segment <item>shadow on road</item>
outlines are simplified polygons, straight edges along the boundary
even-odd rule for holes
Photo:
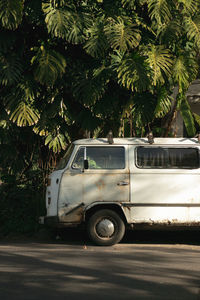
[[[167,230],[163,231],[159,230],[154,231],[146,230],[127,230],[126,234],[120,244],[177,244],[200,245],[200,230],[187,230],[171,231]],[[58,241],[71,244],[92,244],[87,237],[86,232],[82,229],[67,229],[63,230],[59,230],[54,238]]]
[[[70,230],[66,237],[54,244],[29,243],[25,244],[2,244],[0,248],[0,263],[1,267],[0,276],[0,299],[5,300],[42,300],[46,299],[51,300],[100,300],[104,299],[117,300],[129,300],[136,299],[145,300],[149,299],[156,300],[199,300],[200,282],[199,276],[200,268],[198,263],[200,254],[198,249],[179,249],[163,247],[164,246],[156,247],[139,245],[133,246],[137,243],[178,243],[180,236],[176,236],[174,242],[168,235],[168,233],[148,233],[141,235],[137,232],[128,232],[121,244],[126,246],[126,242],[134,245],[122,248],[120,244],[113,247],[79,247],[75,243],[83,244],[85,237],[80,231]],[[194,239],[190,237],[190,243],[194,243]],[[185,237],[183,242],[186,242]]]

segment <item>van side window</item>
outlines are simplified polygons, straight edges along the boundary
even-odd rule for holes
[[[140,168],[153,168],[174,169],[178,168],[183,169],[194,169],[199,168],[199,152],[197,148],[176,148],[156,147],[140,147],[136,148],[136,166]]]
[[[124,169],[125,167],[125,151],[124,147],[86,147],[86,154],[88,161],[89,165],[89,169]],[[78,151],[73,162],[72,167],[72,168],[79,169],[83,168],[84,152],[84,147],[81,147]]]

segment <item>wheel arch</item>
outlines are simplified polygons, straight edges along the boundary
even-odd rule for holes
[[[115,211],[120,216],[126,226],[128,224],[126,215],[124,211],[124,209],[120,204],[116,203],[93,203],[93,204],[87,207],[86,208],[84,213],[85,221],[87,222],[92,215],[96,212],[103,209],[109,209]]]

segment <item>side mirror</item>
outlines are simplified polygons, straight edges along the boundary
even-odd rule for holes
[[[89,169],[89,164],[87,159],[84,159],[84,169]]]

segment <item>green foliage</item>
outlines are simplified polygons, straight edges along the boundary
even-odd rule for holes
[[[197,13],[195,12],[198,12],[200,5],[200,1],[198,0],[179,0],[178,2],[182,9],[182,13],[187,15],[192,15]]]
[[[165,76],[170,76],[173,62],[173,57],[169,50],[165,48],[165,47],[161,45],[157,46],[153,45],[149,45],[145,53],[147,56],[147,62],[149,65],[152,71],[153,78],[153,85],[162,84],[165,82]]]
[[[135,5],[135,2],[137,1],[133,0],[121,0],[123,6],[126,7],[131,8],[129,9],[134,9]]]
[[[37,123],[39,119],[39,115],[37,111],[33,109],[30,105],[24,102],[20,102],[16,108],[12,113],[10,117],[10,121],[11,120],[21,127],[24,126],[29,126],[33,125]]]
[[[165,89],[160,89],[158,96],[148,92],[142,93],[136,93],[133,98],[132,101],[133,104],[131,113],[132,113],[134,123],[136,128],[143,128],[154,121],[156,117],[157,118],[161,118],[163,117],[170,111],[171,107],[171,99],[167,94]]]
[[[173,98],[169,96],[166,89],[164,88],[160,88],[158,91],[157,105],[156,106],[154,113],[155,118],[162,118],[166,116],[170,111]]]
[[[45,19],[45,21],[47,25],[48,32],[52,34],[53,36],[58,37],[65,39],[68,33],[70,27],[72,23],[72,19],[69,17],[71,17],[70,12],[66,10],[63,8],[58,8],[53,6],[52,2],[43,3],[42,6],[44,12],[46,16]]]
[[[186,52],[185,51],[184,55],[182,54],[178,56],[177,57],[174,64],[173,71],[173,75],[174,81],[177,85],[178,83],[179,91],[181,93],[188,88],[191,81],[191,80],[196,78],[198,70],[198,67],[196,59],[191,57],[191,55]]]
[[[23,12],[23,0],[1,0],[0,3],[0,23],[5,29],[14,30],[18,27],[22,20]]]
[[[125,52],[129,49],[137,47],[139,44],[141,39],[140,30],[138,29],[136,24],[133,24],[131,19],[118,17],[116,20],[114,19],[109,18],[107,21],[107,25],[105,27],[105,33],[109,43],[114,50],[120,50],[121,52]]]
[[[64,57],[59,53],[53,50],[46,49],[43,45],[38,50],[36,54],[32,59],[32,63],[34,68],[34,76],[36,80],[42,84],[51,85],[53,85],[57,79],[63,75],[65,71],[66,65],[66,61]]]
[[[166,23],[165,23],[156,28],[158,38],[160,43],[169,46],[176,44],[177,42],[180,38],[183,33],[183,27],[179,20],[173,19]]]
[[[0,83],[3,85],[11,85],[16,83],[19,82],[22,77],[23,67],[23,65],[20,57],[16,56],[15,54],[11,54],[3,55],[0,54],[0,70],[1,68],[0,77]]]
[[[159,25],[162,23],[168,23],[172,18],[172,13],[173,5],[171,8],[169,4],[170,2],[166,0],[147,0],[148,8],[150,17],[156,21]],[[171,3],[173,3],[172,0]]]
[[[136,127],[140,128],[145,126],[149,123],[153,121],[154,117],[154,112],[156,105],[156,100],[154,96],[150,93],[139,93],[141,94],[136,94],[134,98],[133,99],[133,110],[132,108],[133,119]],[[148,106],[147,104],[148,102]]]
[[[68,1],[62,0],[0,0],[0,167],[1,177],[6,182],[13,185],[13,190],[5,192],[6,201],[12,201],[27,196],[33,206],[37,205],[31,197],[29,191],[38,191],[36,181],[43,182],[48,173],[55,165],[58,158],[72,140],[88,136],[105,136],[109,130],[113,129],[115,136],[124,130],[125,135],[144,136],[149,128],[156,128],[156,134],[170,134],[170,123],[165,123],[176,110],[180,110],[189,136],[195,135],[195,125],[199,123],[199,117],[192,113],[185,96],[188,87],[199,73],[200,25],[199,0],[136,0],[98,1],[86,0],[82,1],[72,0]],[[174,86],[178,86],[178,97],[173,102],[170,96]],[[22,216],[17,211],[17,219],[13,218],[13,223]],[[7,228],[12,228],[11,223],[6,219]],[[10,208],[3,213],[12,215]],[[161,121],[166,124],[160,129]]]
[[[198,114],[194,113],[193,112],[193,116],[195,121],[198,125],[199,127],[200,125],[200,116]]]
[[[13,48],[16,41],[16,34],[12,31],[2,29],[0,32],[0,52],[2,56],[3,54],[3,56],[9,52],[9,50],[11,50]]]
[[[108,50],[109,46],[104,30],[104,25],[105,21],[104,17],[100,17],[98,18],[97,18],[96,22],[92,24],[92,28],[91,26],[87,31],[87,35],[88,37],[86,42],[84,46],[84,48],[88,54],[96,58],[101,57],[105,55],[107,50]]]
[[[176,60],[174,66],[173,75],[175,82],[177,82],[178,83],[180,92],[182,92],[183,91],[183,87],[188,86],[189,79],[189,75],[187,71],[186,65],[185,64],[185,60],[184,56],[178,56]]]
[[[49,148],[53,150],[54,153],[58,153],[62,150],[65,150],[67,146],[67,144],[66,137],[58,131],[55,131],[55,133],[49,133],[46,138],[45,141],[45,145],[48,145],[49,143]]]
[[[193,18],[189,17],[185,17],[184,20],[185,29],[189,40],[194,40],[195,45],[199,48],[200,48],[200,16],[196,16]]]
[[[37,187],[33,186],[17,186],[11,182],[10,184],[2,185],[0,187],[0,195],[1,193],[0,202],[0,217],[1,221],[0,234],[1,237],[9,235],[33,235],[37,230],[39,228],[38,221],[39,214],[44,213],[44,209],[40,201],[41,194],[41,190]],[[35,176],[39,176],[36,173]]]
[[[139,99],[138,93],[150,95],[154,102],[152,120],[148,117],[143,118],[151,123],[157,118],[164,117],[170,110],[171,101],[169,96],[174,86],[179,85],[179,93],[184,94],[192,80],[196,78],[198,70],[197,60],[199,44],[199,0],[180,1],[154,0],[123,0],[115,2],[115,6],[109,1],[90,1],[38,0],[22,1],[18,0],[8,1],[2,0],[0,7],[0,66],[1,101],[2,111],[11,120],[19,126],[32,126],[34,133],[40,137],[54,152],[59,152],[66,147],[67,141],[76,137],[82,137],[85,130],[92,132],[97,130],[102,133],[113,123],[120,124],[120,119],[130,100],[135,97]],[[148,96],[141,103],[139,114],[149,109],[150,100]],[[121,101],[115,96],[115,106],[111,90],[114,85],[115,95],[120,94]]]
[[[191,110],[191,109],[188,102],[186,97],[184,95],[180,94],[179,96],[178,94],[179,100],[179,107],[181,114],[183,118],[186,129],[189,136],[192,137],[195,135],[196,131],[195,127],[194,120]]]
[[[46,14],[45,21],[47,25],[48,32],[54,37],[62,38],[70,43],[77,44],[82,42],[85,40],[84,33],[85,29],[91,24],[90,16],[82,11],[80,11],[77,13],[75,5],[70,5],[65,3],[60,6],[49,1],[50,2],[43,3],[42,6],[45,16]]]
[[[148,71],[149,71],[147,63],[144,57],[140,55],[133,53],[134,54],[127,55],[122,58],[117,69],[119,82],[121,84],[128,89],[132,90],[133,91],[143,91],[147,89],[150,83],[150,80],[148,75]]]
[[[93,68],[89,69],[80,68],[79,73],[75,74],[75,78],[73,86],[73,93],[74,97],[80,101],[80,102],[85,103],[90,105],[93,104],[100,99],[101,99],[104,94],[106,89],[106,85],[108,84],[109,80],[109,70],[103,66],[98,67],[100,68],[91,69]]]

